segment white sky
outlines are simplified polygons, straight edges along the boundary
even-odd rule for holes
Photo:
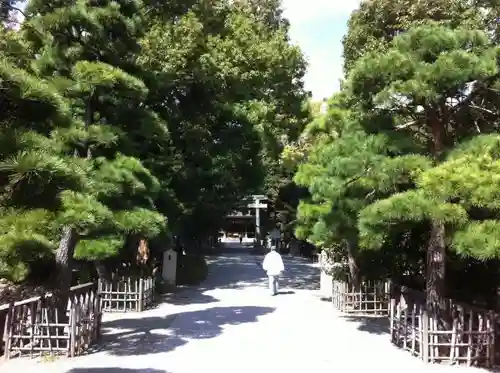
[[[346,30],[346,23],[351,12],[359,7],[361,0],[283,0],[284,16],[289,19],[291,26],[290,34],[293,42],[300,46],[309,62],[308,72],[305,79],[306,88],[312,92],[314,100],[330,96],[339,89],[339,82],[343,75],[342,68],[342,51],[341,40]]]
[[[285,10],[285,16],[294,23],[300,23],[302,22],[313,21],[318,18],[326,16],[347,15],[347,16],[354,10],[358,8],[361,1],[359,0],[282,0],[283,6]]]

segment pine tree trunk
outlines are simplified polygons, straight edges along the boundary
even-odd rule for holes
[[[437,316],[444,317],[447,309],[445,295],[445,266],[446,256],[445,233],[445,228],[444,223],[435,221],[431,223],[431,228],[429,244],[427,251],[426,266],[427,266],[426,281],[426,300],[429,310]]]
[[[108,273],[105,266],[103,262],[99,260],[95,260],[97,261],[94,261],[94,267],[96,271],[99,278],[100,279],[104,279],[108,280],[110,279],[108,275]]]
[[[74,253],[78,239],[78,235],[76,229],[70,226],[65,226],[63,229],[62,236],[57,250],[55,255],[55,259],[57,270],[57,277],[56,288],[54,292],[54,299],[59,315],[59,320],[67,321],[66,309],[69,297],[69,292],[71,285],[72,278],[73,260]],[[93,119],[92,100],[93,96],[92,93],[87,101],[85,117],[85,129],[92,123]],[[86,144],[86,157],[90,159],[91,155],[90,148]],[[74,156],[79,157],[77,149],[75,150]]]
[[[361,279],[359,267],[357,263],[356,258],[353,252],[352,248],[350,244],[347,244],[347,254],[349,270],[351,283],[353,287],[356,292],[360,290],[361,288]]]
[[[445,270],[446,256],[445,227],[444,223],[435,220],[431,222],[431,229],[426,261],[426,301],[427,307],[431,314],[436,317],[439,322],[446,322],[447,318],[447,310],[445,294]],[[430,126],[432,135],[430,145],[430,150],[435,162],[438,163],[441,159],[445,142],[446,132],[445,126],[448,119],[448,111],[444,102],[440,107],[439,111],[435,109],[430,109],[428,117],[428,125]]]
[[[55,260],[57,271],[56,287],[53,293],[56,308],[58,313],[59,323],[65,323],[68,319],[67,312],[67,307],[72,279],[73,257],[75,249],[78,239],[77,234],[75,229],[67,225],[63,230],[62,236],[57,250],[55,256]]]

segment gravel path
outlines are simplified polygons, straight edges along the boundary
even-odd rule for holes
[[[38,362],[31,360],[12,360],[0,366],[0,372],[45,373],[210,373],[308,373],[330,373],[339,371],[401,373],[431,372],[444,373],[462,371],[475,372],[480,370],[454,367],[426,365],[390,345],[384,326],[380,322],[352,321],[341,318],[333,311],[330,303],[320,301],[315,291],[319,283],[318,269],[301,259],[285,259],[286,273],[281,282],[281,294],[272,298],[266,290],[266,279],[258,264],[262,258],[256,256],[228,254],[211,260],[209,277],[201,288],[187,291],[182,297],[178,297],[151,310],[138,314],[105,315],[104,341],[97,351],[89,355],[72,359],[61,359],[51,362]]]

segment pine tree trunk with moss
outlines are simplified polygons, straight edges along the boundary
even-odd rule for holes
[[[346,246],[347,258],[350,276],[351,285],[353,286],[353,291],[357,292],[361,290],[361,275],[355,254],[354,255],[353,249],[350,243],[347,243]]]
[[[434,315],[440,319],[446,318],[447,308],[445,294],[445,269],[446,257],[445,234],[445,227],[443,222],[433,221],[431,224],[431,228],[429,244],[426,257],[426,300],[427,306],[432,313]]]
[[[104,264],[101,260],[95,260],[93,264],[97,274],[98,278],[101,279],[109,280],[110,278],[110,276]]]
[[[56,267],[58,272],[56,285],[57,289],[55,293],[57,309],[59,310],[59,318],[66,314],[65,310],[70,296],[70,290],[72,282],[73,258],[74,258],[76,246],[78,242],[78,232],[76,228],[69,226],[65,226],[62,231],[62,235],[55,255]],[[93,101],[94,95],[90,93],[85,106],[84,125],[85,130],[88,130],[89,126],[93,124],[94,118]],[[84,148],[86,160],[90,160],[92,156],[91,149],[87,141]]]
[[[55,288],[53,294],[56,307],[58,314],[58,323],[66,323],[68,320],[67,307],[70,294],[70,289],[72,280],[73,258],[78,238],[76,230],[69,226],[63,228],[61,237],[58,248],[55,255],[55,261],[57,270]]]
[[[427,250],[426,261],[426,301],[427,307],[433,316],[439,320],[444,321],[448,319],[447,315],[446,288],[446,283],[445,279],[446,273],[446,247],[445,236],[446,234],[444,222],[436,220],[431,221],[431,227],[429,243]],[[428,109],[428,124],[432,136],[430,143],[430,152],[435,163],[438,164],[442,155],[446,134],[445,132],[446,118],[441,119],[439,115],[445,116],[447,111],[445,105],[443,104],[439,113],[436,109]]]

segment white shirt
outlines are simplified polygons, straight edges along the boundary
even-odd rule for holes
[[[274,250],[266,254],[266,255],[263,262],[263,268],[267,273],[270,276],[274,276],[279,275],[283,270],[284,272],[284,266],[282,258],[280,254]]]

